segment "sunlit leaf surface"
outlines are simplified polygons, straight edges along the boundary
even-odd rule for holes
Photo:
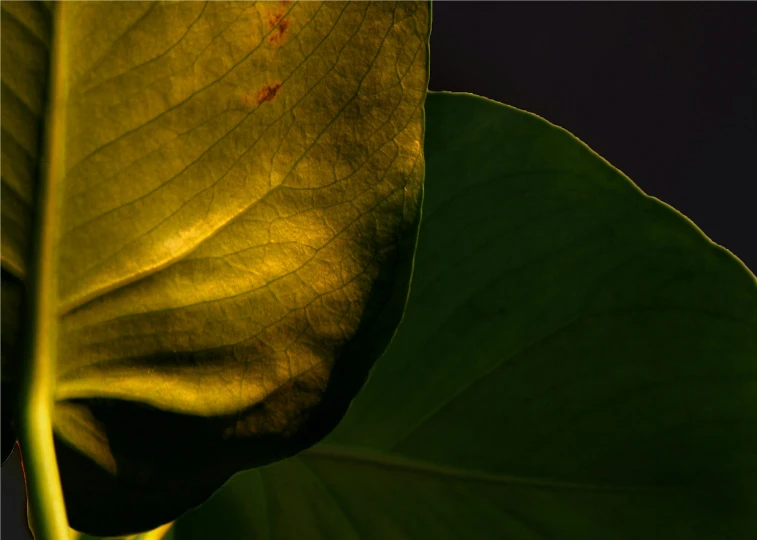
[[[62,144],[65,160],[58,229],[59,348],[54,422],[64,491],[72,527],[95,534],[121,534],[151,529],[201,502],[236,471],[289,456],[319,440],[336,425],[394,332],[406,300],[418,223],[423,172],[422,114],[427,82],[428,3],[263,2],[65,2],[54,6],[68,11],[61,32],[66,45],[59,91],[66,120]],[[3,2],[3,270],[18,281],[23,278],[27,215],[31,209],[37,132],[32,121],[44,114],[46,44],[52,31],[43,7]]]

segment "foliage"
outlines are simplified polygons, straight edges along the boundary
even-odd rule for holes
[[[4,406],[3,427],[17,426],[26,464],[49,463],[32,402],[50,391],[55,447],[68,520],[74,529],[93,535],[132,534],[175,521],[150,535],[166,539],[309,538],[753,538],[757,533],[756,393],[752,373],[757,353],[757,280],[740,262],[673,209],[652,198],[567,132],[534,115],[472,95],[427,92],[430,3],[138,3],[64,4],[3,3],[2,335],[3,395],[19,400],[17,411]],[[44,536],[45,502],[30,499],[38,514]]]

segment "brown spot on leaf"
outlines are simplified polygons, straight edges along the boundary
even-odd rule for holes
[[[259,105],[265,102],[272,102],[275,98],[281,86],[280,81],[272,85],[267,85],[260,89],[258,92],[256,100],[258,105]]]
[[[285,12],[282,10],[276,10],[269,13],[268,22],[269,29],[272,29],[284,16]]]
[[[290,27],[290,20],[285,16],[287,12],[286,3],[282,2],[281,6],[278,6],[268,13],[268,27],[271,32],[271,34],[268,39],[269,43],[278,46],[283,43]]]
[[[269,37],[268,40],[271,44],[278,46],[284,42],[287,32],[290,26],[289,19],[285,18],[281,18],[278,22],[278,24]]]

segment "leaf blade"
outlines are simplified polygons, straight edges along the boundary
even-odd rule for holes
[[[72,527],[96,534],[134,532],[155,527],[200,502],[235,471],[286,456],[322,437],[338,421],[396,326],[404,306],[416,234],[423,165],[419,142],[426,83],[425,41],[421,37],[428,13],[414,4],[254,4],[244,3],[79,5],[67,32],[72,50],[101,39],[72,65],[65,193],[62,210],[60,365],[57,384],[56,434]],[[160,449],[146,454],[138,442],[150,437]],[[207,469],[193,472],[200,458],[213,462]],[[151,93],[167,88],[166,100],[150,99]],[[87,485],[74,479],[73,471],[87,475]],[[142,46],[119,63],[120,52]],[[99,20],[94,36],[86,29]]]
[[[386,3],[121,2],[70,4],[69,23],[55,30],[67,46],[65,113],[63,194],[60,208],[57,403],[54,413],[56,448],[71,526],[91,534],[125,534],[156,527],[203,501],[235,471],[290,455],[322,438],[337,423],[396,328],[406,301],[417,229],[424,166],[420,143],[427,78],[428,4]]]

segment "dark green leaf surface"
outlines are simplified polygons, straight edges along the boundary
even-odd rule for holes
[[[38,181],[60,188],[51,217],[40,229],[54,235],[51,263],[58,317],[47,317],[57,341],[54,424],[57,454],[70,525],[91,534],[121,534],[153,529],[203,501],[235,472],[290,456],[322,439],[338,422],[397,327],[407,296],[418,224],[423,175],[422,106],[427,88],[428,2],[283,2],[62,2],[54,4],[54,24],[46,26],[33,18],[3,16],[3,271],[21,282],[26,264],[26,215],[34,205],[26,183],[35,181],[35,120],[46,113],[50,132],[38,137],[47,155],[61,156]],[[45,60],[31,55],[49,43],[54,43],[55,74],[46,110]],[[3,325],[19,323],[21,310],[3,304]],[[7,13],[34,10],[27,4],[8,3]]]
[[[410,300],[398,333],[338,428],[320,444],[284,462],[239,474],[199,509],[181,518],[173,528],[174,539],[457,539],[757,539],[757,281],[728,251],[712,243],[686,218],[638,188],[569,133],[534,115],[474,96],[432,93],[426,101],[426,195]]]

